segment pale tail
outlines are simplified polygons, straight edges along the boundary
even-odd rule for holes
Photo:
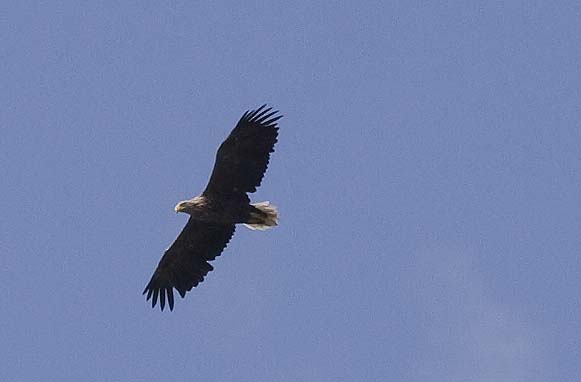
[[[252,230],[265,230],[275,226],[278,224],[278,211],[276,206],[270,204],[269,200],[264,202],[256,203],[251,205],[258,209],[262,214],[251,212],[249,221],[245,226]]]

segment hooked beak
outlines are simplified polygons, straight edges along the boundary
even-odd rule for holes
[[[184,209],[184,207],[182,203],[178,203],[180,204],[177,204],[174,208],[175,213],[177,214],[178,212],[182,212]]]

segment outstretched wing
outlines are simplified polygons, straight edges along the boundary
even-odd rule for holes
[[[147,293],[147,300],[152,299],[152,308],[156,305],[158,296],[162,312],[165,306],[166,296],[170,310],[173,310],[174,302],[173,287],[183,298],[187,292],[198,285],[213,268],[208,262],[219,256],[235,232],[235,225],[224,225],[201,222],[190,218],[188,222],[172,245],[166,250],[143,294]]]
[[[226,195],[254,192],[260,184],[269,163],[270,153],[274,152],[274,146],[277,141],[278,129],[277,122],[283,115],[277,115],[278,111],[272,111],[272,108],[265,108],[266,104],[255,110],[245,112],[231,133],[218,149],[216,160],[209,182],[203,195],[218,194]]]

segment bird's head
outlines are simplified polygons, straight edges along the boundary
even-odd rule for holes
[[[192,199],[179,202],[174,209],[176,213],[183,212],[191,214],[198,210],[206,205],[206,199],[202,196],[197,196]]]

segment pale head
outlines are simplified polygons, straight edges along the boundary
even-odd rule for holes
[[[196,211],[206,206],[207,202],[205,196],[197,196],[189,200],[182,201],[177,204],[174,209],[176,213],[183,212],[191,214]]]

